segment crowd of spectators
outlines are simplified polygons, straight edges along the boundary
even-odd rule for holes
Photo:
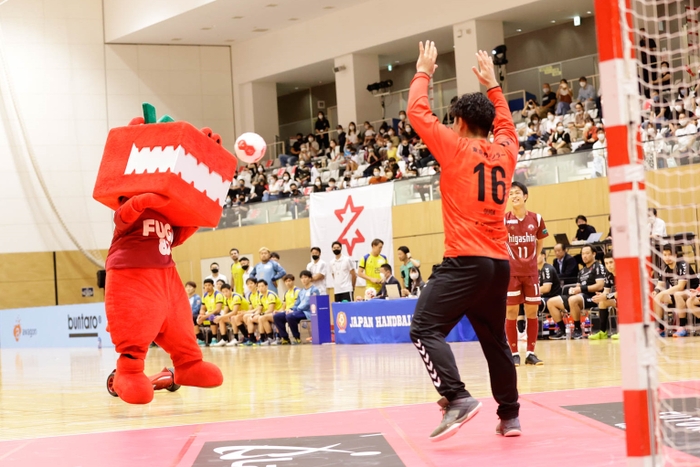
[[[320,111],[314,127],[316,132],[306,135],[298,133],[287,153],[279,156],[279,165],[272,162],[249,164],[240,168],[236,178],[232,183],[227,196],[224,215],[236,219],[249,217],[251,209],[248,205],[252,203],[281,200],[287,201],[286,212],[291,213],[294,218],[308,216],[307,196],[312,193],[327,192],[361,186],[438,174],[440,169],[434,157],[406,119],[406,113],[401,111],[393,126],[384,120],[376,130],[370,122],[365,121],[360,129],[351,121],[346,130],[340,125],[331,133],[329,123],[324,113]],[[425,200],[428,193],[437,188],[437,176],[433,179],[415,185],[415,193]]]
[[[605,130],[602,123],[601,103],[599,95],[586,76],[578,78],[578,87],[575,91],[567,79],[560,79],[555,92],[549,83],[543,84],[541,100],[529,99],[521,112],[514,112],[513,116],[520,142],[520,156],[514,179],[527,185],[536,184],[539,176],[540,165],[531,163],[535,160],[549,156],[576,153],[568,160],[572,170],[578,170],[584,174],[583,178],[602,177],[606,172],[606,150]]]

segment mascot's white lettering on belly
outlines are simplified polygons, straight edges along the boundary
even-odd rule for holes
[[[169,223],[165,223],[152,219],[147,219],[143,221],[143,236],[149,236],[151,232],[156,233],[160,240],[159,245],[159,252],[163,255],[171,255],[171,244],[173,240],[173,232]]]

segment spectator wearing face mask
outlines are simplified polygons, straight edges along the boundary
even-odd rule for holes
[[[564,115],[570,111],[571,104],[573,100],[571,90],[566,79],[561,79],[556,95],[557,100],[556,115]]]
[[[385,156],[388,160],[393,161],[397,161],[398,159],[398,148],[394,146],[391,140],[387,140],[386,142],[385,151]]]
[[[375,172],[380,166],[381,162],[381,157],[378,153],[372,146],[367,149],[367,158],[366,162],[370,165],[364,170],[364,176],[369,176]]]
[[[365,145],[371,144],[375,137],[376,133],[373,126],[367,121],[363,122],[364,129],[362,137],[363,140]]]
[[[225,283],[229,283],[225,275],[219,273],[219,264],[215,262],[210,264],[210,269],[211,273],[209,276],[205,277],[205,280],[210,279],[212,280],[212,284],[216,284],[217,280],[222,280],[224,284]]]
[[[554,111],[552,110],[548,112],[546,119],[544,123],[544,134],[549,137],[556,132],[556,126],[560,123],[558,119],[555,118]]]
[[[300,160],[299,165],[296,171],[295,176],[296,181],[298,182],[298,186],[305,186],[309,183],[311,175],[310,170],[304,161]]]
[[[313,188],[313,192],[316,193],[324,192],[325,191],[323,187],[322,181],[320,177],[317,177],[314,182]]]
[[[556,109],[557,97],[555,93],[551,91],[551,86],[546,82],[543,86],[542,91],[543,93],[541,101],[542,101],[541,106],[537,109],[537,113],[540,118],[544,118],[547,117],[549,111],[554,112]]]
[[[338,124],[336,128],[337,138],[337,146],[338,146],[341,153],[343,152],[345,147],[346,143],[347,136],[344,130],[342,125]]]
[[[351,182],[352,180],[351,173],[347,171],[344,174],[344,175],[339,184],[338,188],[341,190],[346,189],[351,187]]]
[[[336,191],[338,188],[336,182],[337,181],[333,178],[330,178],[328,182],[328,186],[325,191],[329,192],[334,191]]]
[[[321,163],[317,161],[317,162],[313,163],[311,166],[310,172],[311,180],[315,181],[316,179],[321,177],[321,173],[322,169]]]
[[[253,183],[253,189],[250,195],[249,200],[251,202],[257,202],[262,201],[266,191],[267,181],[266,177],[261,173],[254,178]]]
[[[575,236],[575,241],[582,242],[586,242],[592,233],[596,233],[596,229],[591,225],[587,224],[587,220],[586,216],[582,215],[578,215],[575,220],[577,226],[577,230]]]
[[[391,141],[394,147],[398,147],[400,143],[400,138],[397,136],[395,131],[393,127],[389,127],[387,131],[387,139]]]
[[[352,302],[354,298],[354,291],[357,277],[354,262],[348,256],[342,255],[342,245],[339,241],[332,242],[332,250],[334,257],[330,264],[330,270],[332,274],[334,286],[334,302],[340,302],[345,301]]]
[[[306,201],[302,193],[299,189],[296,183],[292,183],[290,187],[288,211],[292,214],[293,219],[296,219],[302,215],[306,209]]]
[[[358,131],[357,133],[356,125],[354,122],[350,122],[348,126],[348,131],[346,137],[346,145],[348,141],[349,143],[354,145],[358,144],[359,138]]]
[[[335,139],[331,139],[329,143],[328,157],[329,157],[331,163],[335,163],[339,164],[344,163],[343,151],[338,143]]]
[[[693,151],[693,147],[696,141],[697,127],[688,117],[684,112],[681,112],[678,117],[678,125],[670,125],[671,130],[677,139],[677,143],[673,150],[673,155],[675,158],[678,165],[690,165],[690,157]]]
[[[290,184],[294,181],[291,179],[291,175],[287,172],[284,172],[282,178],[282,189],[280,195],[283,197],[288,196],[290,191]]]
[[[605,132],[603,128],[598,129],[597,140],[593,145],[592,158],[593,156],[593,165],[595,177],[602,177],[606,174],[607,145]]]
[[[567,132],[566,134],[563,123],[559,122],[556,127],[555,132],[551,135],[550,140],[550,145],[552,149],[556,151],[556,154],[566,154],[571,153],[571,141],[570,136]]]
[[[598,130],[591,117],[587,116],[585,125],[584,126],[582,140],[583,138],[583,144],[577,148],[577,151],[585,151],[589,150],[593,148],[593,144],[597,141],[597,134]]]
[[[405,131],[405,126],[407,122],[407,118],[406,113],[404,110],[400,110],[402,111],[399,111],[399,121],[397,126],[399,134],[403,134]]]
[[[249,199],[248,198],[251,192],[252,191],[248,188],[246,186],[245,180],[241,179],[237,188],[232,190],[231,191],[233,195],[233,199],[236,200],[241,196],[245,199]]]
[[[270,176],[268,187],[263,196],[263,201],[271,201],[278,200],[282,191],[284,187],[284,182],[276,175],[274,174]]]
[[[326,295],[326,277],[328,272],[328,268],[326,262],[320,258],[321,250],[319,247],[312,247],[310,250],[311,256],[311,260],[307,265],[306,270],[312,273],[312,285],[318,289],[320,295]]]
[[[408,122],[404,126],[404,133],[407,137],[408,135],[409,140],[418,138],[418,136],[415,132],[412,127]]]
[[[320,149],[324,149],[329,147],[329,135],[330,125],[323,111],[319,111],[317,117],[314,127],[316,135],[316,140],[318,144]]]
[[[346,172],[348,171],[353,172],[358,169],[359,164],[357,150],[354,145],[347,143],[344,153],[345,161]]]
[[[373,176],[370,178],[368,183],[371,185],[376,184],[384,183],[384,182],[388,181],[388,178],[384,176],[381,176],[381,170],[379,167],[375,167],[373,172]]]
[[[411,297],[418,297],[425,286],[426,285],[421,276],[420,270],[416,267],[412,267],[409,271],[409,285],[408,289]]]
[[[579,80],[579,88],[577,100],[580,103],[584,106],[584,110],[588,111],[596,108],[595,100],[596,96],[595,88],[589,84],[586,77],[582,76]]]
[[[410,142],[406,135],[402,135],[400,144],[397,148],[397,155],[407,161],[407,158],[411,155],[413,151],[413,147]]]

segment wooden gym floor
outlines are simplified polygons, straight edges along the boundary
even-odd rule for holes
[[[325,345],[316,347],[309,344],[300,346],[204,349],[205,358],[220,366],[225,376],[224,386],[214,389],[181,388],[178,392],[157,391],[154,401],[146,406],[131,406],[109,395],[104,387],[107,376],[112,370],[117,356],[112,349],[73,349],[1,350],[0,356],[0,440],[9,440],[224,421],[254,419],[435,402],[439,397],[433,388],[415,348],[409,344],[352,346]],[[519,388],[521,394],[574,389],[620,386],[620,342],[610,341],[539,341],[536,354],[546,362],[544,367],[522,367],[518,368]],[[664,373],[661,381],[679,381],[698,379],[697,364],[688,364],[700,354],[700,338],[665,339],[661,357]],[[491,397],[486,364],[478,343],[456,343],[451,345],[467,387],[475,397]],[[158,348],[149,351],[146,368],[149,375],[171,364],[168,356]],[[431,430],[435,421],[430,420],[425,428]]]

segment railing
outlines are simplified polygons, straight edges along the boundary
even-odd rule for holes
[[[593,178],[606,175],[607,168],[604,151],[581,151],[562,155],[542,156],[542,151],[535,150],[520,157],[513,179],[520,181],[528,186],[533,186],[562,183]],[[285,198],[224,208],[224,212],[218,229],[287,221],[309,216],[309,196],[292,199]],[[393,205],[403,205],[441,199],[439,174],[418,177],[404,178],[394,182]],[[601,168],[602,174],[595,169]]]

